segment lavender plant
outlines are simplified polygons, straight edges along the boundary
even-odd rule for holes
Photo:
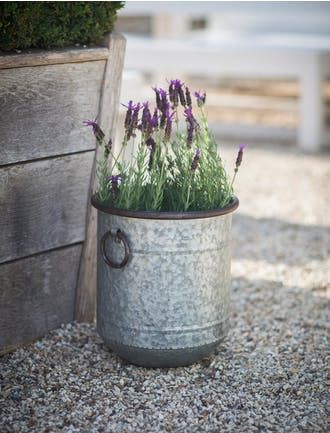
[[[201,92],[194,92],[193,97],[188,87],[181,80],[170,80],[167,90],[157,87],[153,88],[155,96],[155,107],[151,108],[148,102],[134,104],[132,100],[128,102],[124,125],[125,132],[119,154],[114,154],[111,139],[106,141],[105,135],[96,121],[84,121],[85,125],[92,127],[98,145],[103,147],[102,158],[98,161],[97,172],[99,188],[96,194],[99,201],[107,206],[131,210],[162,211],[186,211],[209,210],[220,208],[229,204],[233,196],[233,184],[243,156],[244,145],[240,146],[232,179],[228,175],[218,154],[216,141],[209,129],[205,110],[206,94]],[[137,150],[132,153],[129,163],[123,158],[129,143],[133,143],[132,148]],[[185,131],[181,130],[179,120],[181,114],[185,121]],[[193,108],[193,98],[195,103]]]

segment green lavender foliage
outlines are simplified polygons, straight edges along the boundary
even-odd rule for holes
[[[33,48],[42,48],[47,49],[64,47],[77,43],[84,44],[97,43],[104,34],[112,31],[118,10],[123,7],[124,3],[120,1],[108,2],[85,2],[81,1],[71,2],[0,2],[0,50],[5,51]]]
[[[156,127],[152,133],[156,143],[153,161],[150,166],[150,150],[146,144],[146,136],[136,129],[134,133],[135,137],[131,138],[137,146],[129,162],[123,162],[121,156],[125,153],[128,142],[125,137],[120,151],[117,157],[110,151],[110,157],[101,159],[98,164],[99,189],[96,195],[99,201],[109,206],[129,210],[152,211],[197,211],[217,209],[226,206],[231,200],[233,196],[232,182],[229,178],[217,150],[217,144],[208,126],[204,105],[196,107],[198,114],[192,147],[187,146],[187,133],[180,130],[178,121],[179,109],[174,107],[177,120],[170,141],[165,138],[164,130]],[[116,188],[115,195],[112,186],[111,177],[120,176],[121,182]],[[195,170],[192,166],[196,152],[201,152]]]
[[[196,170],[192,171],[191,166],[194,155],[193,151],[185,147],[185,135],[181,135],[179,139],[172,147],[174,157],[173,162],[173,176],[170,176],[165,188],[163,210],[183,211],[204,210],[209,210],[223,207],[228,204],[232,197],[233,193],[227,173],[217,152],[217,145],[214,139],[208,130],[204,130],[199,138],[198,147],[201,151],[201,157]]]

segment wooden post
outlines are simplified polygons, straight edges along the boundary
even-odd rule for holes
[[[96,263],[97,241],[97,215],[96,211],[90,204],[90,197],[92,192],[95,191],[97,184],[95,173],[95,167],[98,156],[98,148],[96,148],[94,163],[91,179],[91,187],[88,205],[85,242],[83,248],[76,291],[75,314],[75,320],[83,322],[91,322],[95,319],[96,297]],[[98,119],[99,123],[107,138],[114,137],[119,105],[122,71],[124,62],[126,39],[119,34],[113,33],[106,37],[104,43],[109,49],[109,56],[105,70],[104,77],[102,96],[100,103]]]
[[[322,67],[322,56],[318,53],[310,55],[310,60],[305,62],[305,68],[301,71],[300,84],[300,98],[299,102],[300,118],[298,129],[298,145],[301,150],[308,153],[320,151],[323,143],[325,130],[325,106],[323,94],[323,85],[325,72]]]

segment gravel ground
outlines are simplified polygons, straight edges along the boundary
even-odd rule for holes
[[[317,156],[302,156],[293,149],[273,145],[251,146],[247,150],[237,185],[241,205],[233,219],[233,281],[231,329],[226,339],[211,356],[189,367],[173,369],[146,369],[133,366],[120,359],[106,348],[91,325],[71,324],[54,331],[35,343],[3,357],[1,361],[1,432],[67,432],[121,432],[319,432],[327,432],[326,399],[327,395],[328,307],[329,259],[327,253],[330,243],[329,220],[326,202],[329,197],[329,156],[325,154]],[[235,147],[227,143],[222,150],[229,167],[233,163]]]

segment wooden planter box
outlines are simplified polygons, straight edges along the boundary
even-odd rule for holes
[[[42,51],[13,55],[0,55],[0,207],[1,211],[0,226],[0,353],[4,353],[21,344],[32,340],[55,328],[76,318],[89,320],[93,318],[95,279],[92,248],[93,240],[93,217],[88,205],[95,151],[92,135],[81,122],[85,119],[98,118],[107,135],[113,134],[118,106],[125,47],[125,40],[121,35],[112,34],[106,38],[104,46],[93,48],[52,51]],[[89,245],[86,250],[86,229],[90,238]]]

